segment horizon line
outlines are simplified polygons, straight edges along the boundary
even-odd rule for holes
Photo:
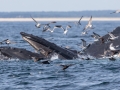
[[[91,11],[116,11],[114,10],[80,10],[78,11],[0,11],[1,12],[78,12]]]

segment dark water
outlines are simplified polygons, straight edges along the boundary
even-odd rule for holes
[[[120,60],[118,59],[115,61],[110,61],[107,59],[92,60],[86,61],[88,60],[82,60],[78,58],[79,59],[73,60],[61,60],[57,59],[50,62],[52,63],[48,65],[44,65],[39,62],[35,62],[32,60],[20,60],[16,59],[6,60],[1,60],[0,63],[0,90],[119,90],[120,86]],[[84,27],[87,23],[88,22],[81,22],[83,26],[79,27],[75,26],[73,22],[57,22],[57,25],[63,25],[64,28],[68,24],[72,26],[67,35],[63,35],[63,31],[60,29],[55,30],[54,34],[49,32],[42,33],[42,28],[38,29],[34,26],[35,22],[0,22],[0,39],[1,41],[7,38],[18,43],[12,45],[14,47],[25,48],[34,52],[34,50],[28,43],[24,41],[19,33],[24,32],[36,35],[44,38],[48,40],[57,44],[58,45],[63,47],[68,46],[74,49],[79,50],[80,50],[80,46],[77,46],[78,43],[81,43],[81,38],[84,38],[87,42],[88,43],[93,43],[93,39],[89,36],[91,35],[93,31],[101,35],[106,35],[107,31],[111,31],[120,25],[120,22],[116,21],[108,22],[104,22],[94,21],[93,24],[95,28],[96,29],[90,30],[88,35],[84,36],[81,36],[81,32]],[[63,71],[61,66],[58,66],[61,64],[75,64],[64,71]],[[48,23],[46,22],[40,22],[43,23]],[[54,25],[53,23],[52,28]]]

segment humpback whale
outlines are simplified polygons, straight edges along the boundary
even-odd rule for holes
[[[28,42],[31,46],[39,52],[40,53],[35,53],[22,48],[18,48],[6,46],[1,46],[0,49],[0,60],[2,56],[2,55],[8,58],[8,59],[11,58],[16,58],[26,60],[36,58],[37,60],[41,60],[49,58],[55,53],[57,53],[59,58],[62,59],[69,59],[69,60],[78,58],[78,52],[80,51],[75,50],[67,49],[59,46],[44,39],[45,38],[40,37],[30,34],[24,32],[20,32],[21,35],[24,40]],[[120,41],[120,37],[117,36],[120,36],[120,27],[118,27],[110,33],[114,34],[117,38],[116,39],[108,41],[110,36],[109,33],[103,36],[100,37],[104,39],[104,43],[100,43],[103,41],[99,40],[94,42],[88,47],[90,48],[86,48],[85,52],[84,50],[84,55],[88,55],[92,56],[96,58],[101,58],[106,55],[105,54],[106,51],[110,51],[111,52],[108,52],[113,54],[110,49],[111,48],[109,48],[112,43],[115,46],[119,46],[118,48],[120,48]],[[116,52],[119,53],[120,51]]]
[[[44,55],[38,54],[39,53],[34,53],[25,49],[21,48],[18,48],[6,46],[2,46],[1,48],[0,46],[0,54],[1,52],[0,57],[3,56],[6,58],[7,56],[7,59],[11,58],[15,58],[19,59],[26,60],[32,59],[32,57],[38,58],[40,60],[45,58]],[[4,59],[5,58],[0,58],[0,59]]]
[[[41,37],[35,36],[31,34],[28,34],[24,32],[22,32],[20,33],[25,41],[26,41],[34,48],[38,51],[40,51],[43,55],[47,56],[45,55],[48,55],[53,52],[58,53],[60,57],[61,56],[63,58],[67,59],[71,59],[78,58],[77,53],[79,51],[75,50],[66,49],[56,45],[56,44],[50,42]],[[90,47],[85,50],[84,54],[92,56],[96,58],[102,58],[104,55],[105,49],[110,50],[109,47],[112,42],[115,45],[120,45],[120,37],[119,37],[112,41],[108,41],[109,37],[109,33],[103,36],[100,37],[103,38],[104,42],[101,40],[93,42],[90,46]],[[114,34],[115,36],[119,36],[120,34],[120,27],[118,27],[110,33]],[[43,52],[44,50],[44,54]]]
[[[57,53],[58,54],[60,59],[64,59],[62,58],[67,59],[71,59],[78,58],[77,54],[73,51],[68,49],[65,49],[61,47],[56,45],[56,44],[50,42],[41,37],[35,36],[31,34],[28,34],[24,32],[19,33],[21,34],[24,40],[28,42],[31,46],[41,53],[47,57],[48,55],[49,57],[49,54],[53,53]]]
[[[90,47],[86,49],[85,53],[97,58],[102,58],[104,54],[104,50],[106,49],[110,51],[110,48],[109,47],[112,42],[115,46],[120,45],[120,37],[116,38],[115,40],[109,41],[108,40],[110,36],[109,37],[109,33],[101,37],[104,39],[104,43],[100,43],[103,42],[101,40],[93,42]],[[110,33],[114,34],[116,36],[120,36],[120,27],[118,27]]]

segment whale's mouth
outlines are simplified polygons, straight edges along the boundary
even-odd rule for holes
[[[55,52],[55,53],[59,54],[59,56],[63,57],[61,58],[70,59],[77,58],[78,57],[76,53],[75,53],[70,50],[68,50],[58,46],[55,44],[48,41],[43,38],[37,36],[31,35],[33,34],[28,34],[24,32],[19,33],[21,34],[24,40],[28,42],[31,46],[44,55],[47,56],[50,54]]]
[[[38,38],[38,37],[31,34],[27,34],[27,33],[22,32],[19,34],[21,34],[23,39],[29,43],[36,51],[37,49],[37,52],[39,52],[44,55],[46,56],[50,53],[53,51],[44,45],[42,44],[45,44],[41,42],[44,41],[42,38]]]

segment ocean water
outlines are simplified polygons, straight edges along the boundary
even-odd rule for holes
[[[47,64],[42,64],[39,62],[35,62],[32,60],[21,60],[17,59],[5,60],[1,60],[0,63],[0,90],[74,90],[119,90],[120,86],[120,60],[118,59],[114,61],[111,61],[107,59],[86,60],[81,60],[80,58],[73,60],[61,60],[57,58],[54,56],[51,61],[50,64],[46,65]],[[89,36],[93,33],[91,32],[96,32],[102,36],[108,33],[107,32],[107,31],[111,31],[115,29],[116,27],[120,26],[120,21],[93,21],[93,25],[95,29],[90,30],[86,36],[81,36],[81,32],[85,26],[88,22],[84,21],[81,21],[81,26],[79,27],[75,25],[73,20],[73,22],[58,22],[55,24],[51,24],[52,29],[55,25],[61,25],[64,27],[68,26],[66,25],[70,25],[73,27],[68,31],[67,35],[63,35],[63,31],[60,29],[56,29],[54,33],[46,32],[42,32],[42,28],[39,29],[35,27],[35,23],[33,22],[0,22],[0,39],[1,41],[8,38],[12,41],[16,42],[16,44],[11,44],[10,47],[26,48],[26,49],[34,52],[35,51],[27,42],[23,40],[20,34],[20,32],[24,32],[45,38],[45,39],[58,45],[64,47],[68,46],[73,49],[80,50],[80,46],[77,45],[81,43],[82,38],[86,40],[88,44],[93,42],[93,39]],[[60,65],[62,64],[73,64],[73,65],[64,71]],[[47,22],[40,22],[43,23],[49,23]]]

